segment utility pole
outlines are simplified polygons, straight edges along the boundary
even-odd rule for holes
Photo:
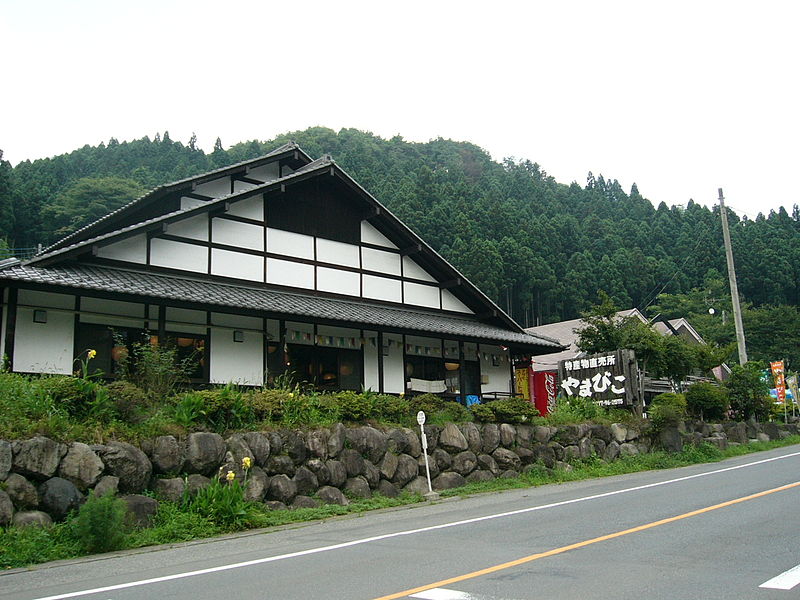
[[[731,295],[739,359],[740,365],[744,366],[748,362],[745,342],[745,338],[742,320],[738,289],[730,237],[726,209],[724,202],[723,191],[720,187],[718,191],[724,243],[727,263],[730,291]]]

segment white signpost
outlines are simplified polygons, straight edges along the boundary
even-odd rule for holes
[[[424,425],[426,421],[426,416],[423,410],[417,413],[417,421],[420,427],[420,436],[425,463],[428,487],[429,491],[425,496],[430,499],[434,499],[438,498],[438,494],[434,492],[433,493],[430,475],[429,463],[429,459],[427,451],[428,446],[427,439],[424,429]]]

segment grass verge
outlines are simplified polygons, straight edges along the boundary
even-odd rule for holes
[[[647,471],[674,468],[696,464],[716,462],[728,458],[800,443],[800,436],[791,436],[779,441],[750,443],[721,450],[709,445],[688,447],[679,453],[656,452],[623,458],[611,463],[594,458],[575,463],[571,470],[536,468],[517,478],[504,478],[478,483],[440,492],[443,497],[462,496]],[[8,527],[0,529],[0,568],[9,569],[62,559],[75,558],[86,554],[77,532],[75,517],[46,529]],[[137,548],[161,544],[176,543],[212,537],[242,529],[226,527],[176,504],[162,502],[152,527],[130,531],[125,537],[123,548]],[[302,522],[322,520],[338,516],[422,502],[420,495],[405,494],[394,499],[378,496],[364,500],[355,500],[348,506],[328,505],[317,508],[274,511],[258,508],[249,514],[248,528],[263,528]]]

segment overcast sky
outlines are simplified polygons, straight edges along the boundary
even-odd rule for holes
[[[415,142],[440,137],[477,143],[498,160],[510,156],[536,161],[560,182],[585,184],[587,171],[620,181],[626,192],[635,181],[641,193],[657,204],[714,203],[721,186],[729,206],[750,216],[800,202],[799,188],[793,184],[800,162],[799,1],[579,1],[525,2],[489,1],[316,2],[138,0],[134,2],[0,0],[0,52],[3,76],[0,97],[0,147],[11,162],[52,156],[113,138],[128,140],[168,130],[172,139],[186,142],[194,131],[202,148],[209,150],[218,135],[225,146],[317,125],[359,128],[387,138],[397,134]]]

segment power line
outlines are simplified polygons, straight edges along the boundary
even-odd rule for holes
[[[637,308],[642,312],[648,308],[684,268],[693,254],[704,240],[706,239],[699,235],[697,243],[690,253],[688,253],[682,265],[676,269],[670,278],[655,295],[652,295],[652,291],[645,296],[648,300],[646,304]],[[658,287],[658,283],[653,289],[654,290]]]

